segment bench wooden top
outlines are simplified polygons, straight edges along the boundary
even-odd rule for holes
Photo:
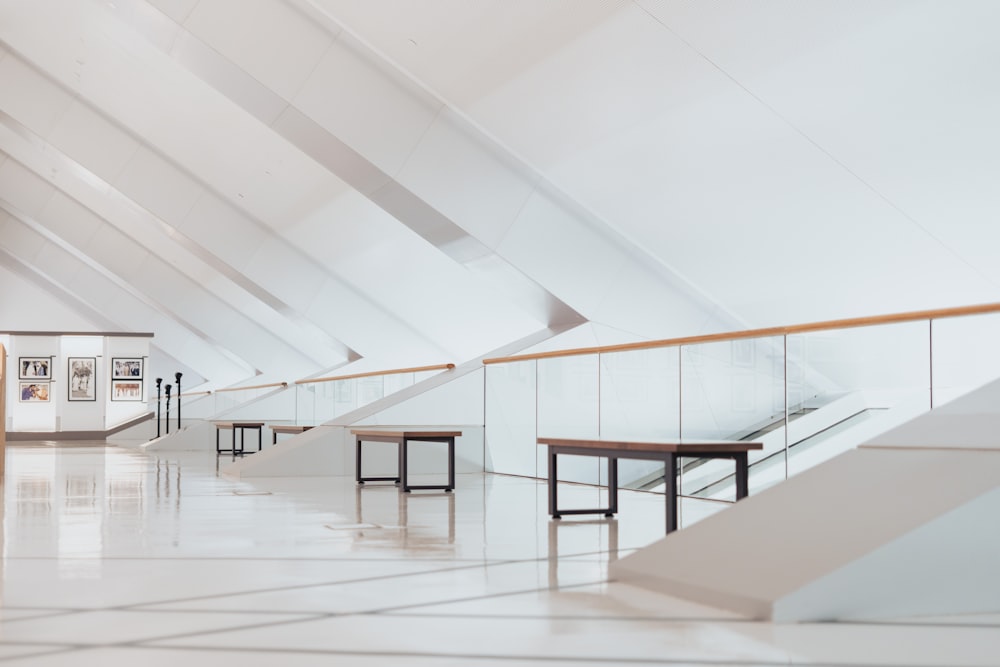
[[[251,428],[262,428],[265,422],[214,422],[217,429]]]
[[[537,445],[550,445],[560,447],[571,447],[580,449],[611,450],[626,452],[661,452],[665,453],[694,454],[702,452],[737,453],[763,449],[763,442],[692,440],[638,441],[629,441],[613,439],[579,439],[538,437]]]
[[[411,439],[418,438],[448,438],[461,437],[462,431],[431,431],[409,430],[394,430],[356,429],[352,429],[351,433],[357,436],[368,437],[380,437],[400,439],[401,438]]]
[[[270,427],[273,433],[280,433],[284,434],[295,433],[300,433],[312,429],[314,426],[294,425],[271,425]]]

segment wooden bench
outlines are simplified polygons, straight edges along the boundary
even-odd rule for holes
[[[262,449],[262,429],[265,422],[214,422],[216,429],[216,448],[217,454],[225,452],[232,452],[235,457],[236,453],[241,455],[245,453],[244,444],[244,434],[245,430],[256,430],[258,434],[258,453]],[[223,430],[232,430],[232,447],[229,449],[220,449],[220,432]],[[236,447],[236,432],[240,431],[240,446],[238,450]]]
[[[680,456],[729,459],[734,460],[736,469],[736,500],[742,499],[748,495],[748,451],[763,449],[763,443],[735,441],[665,441],[655,442],[599,439],[537,438],[537,445],[548,447],[549,512],[553,519],[559,519],[563,515],[601,513],[609,517],[618,512],[618,458],[664,461],[665,466],[666,532],[670,533],[678,528],[678,490],[677,486],[678,460]],[[561,454],[568,455],[606,457],[608,461],[608,507],[596,509],[560,509],[558,505],[557,458]]]
[[[313,428],[313,426],[291,425],[272,425],[270,428],[272,432],[272,445],[276,445],[278,434],[300,434]]]
[[[392,481],[401,486],[402,491],[409,492],[414,489],[442,489],[446,492],[451,492],[455,487],[455,438],[462,435],[462,431],[411,431],[365,430],[351,430],[356,438],[356,481],[360,486],[369,481]],[[421,442],[440,442],[448,444],[448,482],[444,485],[411,485],[408,481],[408,445],[410,441]],[[397,477],[362,477],[362,441],[395,443],[397,447],[398,463]]]

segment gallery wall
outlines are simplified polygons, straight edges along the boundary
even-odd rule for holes
[[[149,365],[149,351],[152,334],[66,334],[42,332],[0,334],[0,341],[7,349],[6,361],[9,371],[4,381],[8,397],[5,430],[12,432],[102,432],[146,413],[153,372]]]

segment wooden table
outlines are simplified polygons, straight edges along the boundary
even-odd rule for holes
[[[361,485],[368,481],[392,481],[400,486],[405,493],[415,489],[442,489],[446,492],[451,492],[455,487],[455,438],[462,435],[462,431],[401,431],[379,430],[354,430],[350,432],[356,436],[356,482]],[[448,480],[446,485],[412,485],[408,483],[408,445],[410,441],[423,442],[440,442],[448,444]],[[362,441],[373,442],[397,443],[398,463],[397,477],[362,477]]]
[[[244,446],[244,430],[256,430],[258,433],[258,453],[262,449],[262,429],[265,422],[214,422],[216,427],[216,449],[217,453],[228,452],[233,452],[234,458],[237,453],[241,455],[245,453]],[[232,430],[232,447],[229,449],[221,449],[220,444],[219,435],[222,430]],[[240,448],[236,450],[236,432],[240,431]]]
[[[742,499],[748,495],[748,451],[763,449],[763,443],[735,441],[663,441],[657,442],[596,439],[539,438],[536,444],[548,446],[549,488],[549,512],[553,519],[559,519],[563,515],[601,513],[609,517],[617,513],[618,471],[618,458],[664,461],[665,467],[666,495],[666,532],[670,533],[678,528],[678,497],[677,478],[679,457],[734,459],[736,470],[736,500]],[[583,456],[607,457],[608,461],[608,479],[609,501],[608,507],[596,509],[558,509],[557,456],[561,454]]]
[[[272,432],[272,445],[276,445],[278,434],[300,434],[313,428],[313,426],[291,425],[271,425],[270,428]]]

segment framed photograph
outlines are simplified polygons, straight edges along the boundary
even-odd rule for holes
[[[143,377],[143,358],[112,358],[112,380],[123,379],[141,380]]]
[[[67,401],[96,401],[96,357],[69,357],[67,361],[68,369],[68,386]]]
[[[20,357],[18,366],[19,372],[19,379],[28,379],[51,380],[51,358],[47,357]]]
[[[27,403],[30,402],[50,402],[50,382],[22,382],[19,383],[19,401]]]
[[[111,401],[143,401],[143,384],[141,380],[112,380],[111,385]]]

